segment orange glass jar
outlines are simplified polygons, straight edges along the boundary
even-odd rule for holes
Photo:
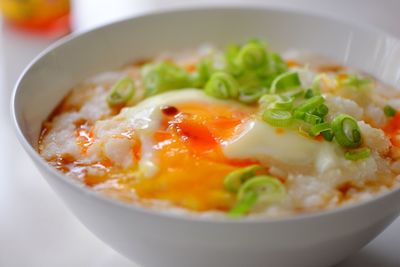
[[[70,0],[0,0],[0,7],[4,18],[7,23],[15,27],[26,30],[31,32],[55,34],[67,34],[70,30]]]

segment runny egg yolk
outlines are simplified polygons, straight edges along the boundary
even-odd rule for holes
[[[238,125],[247,120],[250,114],[227,105],[215,105],[200,103],[187,103],[176,105],[178,113],[172,116],[165,115],[161,127],[153,136],[155,145],[153,147],[158,165],[158,173],[153,177],[139,179],[133,186],[139,197],[145,199],[165,200],[175,205],[196,211],[215,210],[225,211],[231,208],[235,201],[234,196],[224,189],[223,182],[225,175],[239,167],[256,163],[250,160],[229,160],[222,154],[221,143],[235,134],[238,129]]]

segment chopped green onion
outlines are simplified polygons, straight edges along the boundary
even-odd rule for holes
[[[210,79],[206,84],[204,89],[205,93],[211,96],[222,99],[235,98],[237,98],[239,94],[239,86],[237,82],[233,76],[225,72],[217,72],[213,74],[212,75]]]
[[[323,104],[325,100],[322,96],[318,95],[316,96],[314,96],[308,99],[297,107],[296,110],[304,112],[308,112],[318,107],[319,105]]]
[[[237,66],[236,61],[237,56],[240,50],[240,46],[236,45],[231,45],[226,48],[224,53],[226,64],[226,70],[230,73],[236,75],[240,73],[241,73],[241,71],[239,67]]]
[[[171,90],[179,89],[191,86],[190,76],[185,70],[171,63],[167,62],[161,62],[163,63],[145,65],[142,70],[143,81],[146,92],[145,95],[148,96],[154,95],[163,92]]]
[[[257,102],[264,93],[265,92],[262,87],[257,90],[240,90],[238,100],[241,102],[248,104]]]
[[[306,113],[306,112],[298,110],[294,110],[293,114],[293,118],[300,120],[304,120]]]
[[[308,89],[305,93],[304,97],[307,99],[308,99],[314,96],[314,93],[312,89]]]
[[[241,216],[250,211],[252,207],[256,202],[261,203],[270,204],[282,200],[286,194],[286,190],[284,186],[281,181],[276,178],[270,176],[264,175],[260,175],[252,178],[246,181],[240,188],[238,194],[238,202],[234,207],[229,213],[230,216],[237,217]]]
[[[320,94],[321,90],[321,79],[327,74],[320,74],[316,76],[313,81],[311,85],[311,89],[314,95]]]
[[[332,130],[328,130],[324,131],[321,133],[325,140],[330,142],[331,141],[333,140],[334,136],[334,135]]]
[[[370,79],[366,78],[361,78],[358,76],[354,74],[352,75],[347,75],[349,76],[345,79],[340,81],[340,84],[346,86],[360,88],[367,85],[371,84],[372,81]]]
[[[260,106],[260,107],[265,108],[271,108],[274,103],[280,100],[280,96],[276,94],[265,94],[260,98],[258,102]]]
[[[298,89],[291,90],[286,92],[281,93],[280,95],[285,96],[291,97],[295,99],[303,96],[304,94],[304,90],[302,88],[298,88]]]
[[[306,122],[311,124],[312,125],[318,124],[322,122],[322,120],[319,116],[311,114],[312,113],[305,113],[304,120]]]
[[[281,200],[284,195],[285,195],[286,191],[285,187],[280,180],[274,177],[266,175],[260,175],[252,178],[246,181],[240,188],[238,194],[238,198],[240,199],[249,192],[256,192],[258,196],[258,202],[268,203],[272,203]]]
[[[288,110],[292,109],[293,104],[294,100],[294,98],[283,95],[282,94],[279,98],[279,100],[273,103],[271,107],[277,109]]]
[[[387,117],[391,117],[395,116],[397,111],[392,106],[388,105],[386,105],[383,109],[384,113]]]
[[[323,118],[327,115],[329,111],[328,107],[324,104],[322,104],[318,106],[313,112],[313,114],[318,116],[322,118]]]
[[[316,136],[323,132],[327,131],[331,129],[331,127],[330,123],[325,122],[323,123],[317,124],[312,126],[310,130],[310,134],[313,136]]]
[[[365,147],[363,148],[357,149],[349,151],[345,153],[345,159],[354,161],[364,159],[369,157],[371,153],[370,149]]]
[[[228,212],[228,216],[234,218],[240,217],[249,212],[254,204],[257,202],[258,197],[256,192],[247,192],[249,193],[243,195],[241,199],[237,202],[235,206]]]
[[[270,124],[271,126],[278,127],[285,127],[289,126],[292,122],[292,115],[290,111],[277,109],[266,109],[263,114],[263,120]]]
[[[289,110],[293,107],[294,98],[289,96],[283,95],[269,94],[265,94],[259,99],[259,103],[261,107],[271,109],[278,109]]]
[[[261,167],[260,165],[253,165],[235,170],[226,175],[224,179],[224,185],[225,189],[231,192],[237,192],[242,184],[247,180],[251,178],[256,175],[256,171],[257,171],[262,168]]]
[[[242,69],[257,69],[262,67],[266,65],[266,61],[267,55],[265,47],[260,43],[258,42],[249,42],[241,48],[237,56],[237,65]]]
[[[230,64],[234,64],[236,58],[239,53],[240,49],[240,46],[236,45],[230,45],[225,48],[225,53],[224,51],[225,58],[228,62]]]
[[[361,143],[361,133],[357,122],[354,118],[346,114],[342,114],[337,116],[332,120],[331,124],[334,135],[336,140],[341,146],[349,148],[358,147]]]
[[[270,92],[274,94],[274,93],[278,93],[278,91],[285,91],[291,89],[295,89],[301,86],[301,82],[297,71],[290,71],[283,73],[276,77],[273,81],[271,85]]]
[[[196,70],[193,74],[192,76],[193,86],[197,88],[199,88],[203,87],[206,82],[207,82],[213,71],[213,64],[210,58],[206,57],[199,61],[196,66]]]
[[[259,100],[262,95],[266,93],[267,89],[263,86],[262,82],[259,78],[256,73],[252,72],[245,72],[241,73],[237,78],[237,80],[240,85],[239,101],[245,103],[253,103]]]
[[[286,63],[278,53],[268,53],[268,60],[267,58],[268,64],[268,68],[270,73],[273,73],[278,74],[286,72],[288,69],[287,63]]]
[[[112,88],[110,92],[107,97],[107,102],[110,107],[121,106],[126,105],[134,95],[135,93],[135,85],[133,81],[133,80],[128,77],[125,77],[116,82],[116,83]]]

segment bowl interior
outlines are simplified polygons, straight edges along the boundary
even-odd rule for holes
[[[79,35],[65,38],[43,53],[27,70],[18,84],[14,101],[14,114],[21,133],[35,149],[42,122],[67,92],[69,88],[85,78],[98,72],[114,69],[136,59],[145,58],[166,50],[176,50],[195,47],[206,42],[221,46],[233,42],[242,42],[255,37],[265,39],[273,49],[280,51],[291,49],[310,51],[327,56],[341,63],[350,65],[361,69],[392,85],[400,85],[400,48],[399,41],[381,32],[318,16],[299,13],[291,11],[254,8],[215,7],[190,10],[172,11],[129,19]]]

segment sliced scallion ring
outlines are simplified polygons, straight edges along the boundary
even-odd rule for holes
[[[283,73],[276,77],[272,82],[270,90],[270,93],[275,94],[275,93],[279,93],[292,89],[296,89],[301,86],[301,83],[299,75],[297,71],[289,71],[284,73]]]
[[[250,192],[255,192],[257,195],[257,202],[260,202],[268,204],[273,203],[280,200],[285,196],[286,192],[285,187],[280,180],[274,177],[266,175],[260,175],[246,181],[240,188],[238,194],[238,200],[242,199],[244,196]]]
[[[267,57],[266,49],[265,48],[261,43],[257,42],[249,42],[241,48],[237,56],[237,64],[240,68],[244,70],[249,69],[255,69],[260,68],[266,65]]]
[[[277,109],[288,110],[292,109],[293,104],[294,100],[294,98],[288,96],[282,95],[278,98],[280,99],[274,103],[273,103],[271,107]]]
[[[304,98],[308,99],[314,96],[314,93],[312,89],[308,89],[308,91],[307,89],[304,95]]]
[[[145,95],[150,96],[167,91],[179,89],[187,87],[192,85],[192,80],[191,82],[190,76],[184,69],[172,63],[168,62],[162,62],[155,64],[148,64],[143,67],[141,71],[143,79],[143,83],[145,90]]]
[[[268,60],[267,58],[268,64],[267,63],[269,72],[278,74],[286,72],[288,69],[287,63],[282,58],[278,53],[272,53],[270,52],[266,55],[268,55]]]
[[[330,123],[326,122],[318,124],[312,126],[310,130],[310,134],[313,136],[316,136],[323,132],[330,130],[331,130],[331,126]]]
[[[290,111],[278,109],[266,109],[263,114],[263,120],[265,121],[272,126],[277,127],[288,127],[292,122],[292,115]]]
[[[331,142],[333,140],[334,136],[334,135],[331,129],[329,130],[328,130],[321,132],[321,133],[325,140]]]
[[[314,109],[312,113],[315,115],[316,115],[322,118],[326,116],[327,115],[329,111],[328,107],[324,104],[322,104],[320,105]]]
[[[222,99],[237,98],[239,94],[239,85],[233,76],[225,72],[215,72],[206,84],[204,89],[205,93],[211,96]]]
[[[229,211],[228,215],[232,217],[238,217],[242,216],[247,213],[251,210],[254,204],[258,203],[269,204],[280,201],[285,197],[286,193],[286,189],[282,182],[275,178],[270,176],[264,175],[260,175],[252,178],[246,181],[240,188],[238,194],[238,200],[235,206]]]
[[[276,94],[265,94],[260,98],[258,102],[260,106],[260,107],[265,108],[271,108],[272,104],[280,100],[280,96]]]
[[[359,88],[361,88],[372,83],[372,82],[370,79],[353,74],[351,74],[345,79],[340,81],[340,84],[343,86]]]
[[[256,171],[260,170],[262,166],[258,165],[252,165],[246,167],[235,170],[226,175],[224,179],[224,185],[225,189],[231,192],[237,192],[242,184],[249,179],[256,175]]]
[[[299,89],[295,89],[285,92],[284,92],[279,95],[284,96],[290,97],[296,99],[300,97],[304,96],[304,94],[305,94],[303,89],[301,88],[297,88]]]
[[[313,93],[313,95],[319,95],[321,91],[321,81],[324,76],[326,76],[326,74],[320,74],[316,76],[313,81],[311,85],[311,90]]]
[[[262,89],[261,90],[253,92],[247,91],[240,91],[239,95],[238,100],[243,103],[249,104],[257,102],[263,94],[264,92]]]
[[[310,113],[305,113],[304,120],[306,122],[311,124],[312,125],[320,124],[322,121],[321,117],[318,116]]]
[[[258,197],[256,192],[248,192],[248,193],[242,196],[242,197],[228,213],[228,216],[234,218],[240,217],[249,212],[254,204],[256,203]]]
[[[213,68],[212,61],[210,57],[205,57],[197,63],[196,67],[196,71],[191,75],[192,82],[194,87],[199,88],[203,87],[204,85],[208,80],[214,70]]]
[[[293,114],[293,118],[296,119],[300,120],[304,120],[306,113],[306,112],[298,110],[294,110]]]
[[[268,94],[267,94],[262,96],[259,100],[260,106],[265,108],[272,109],[276,109],[289,110],[292,108],[294,100],[295,100],[294,97],[284,95]]]
[[[349,151],[345,153],[345,157],[348,161],[349,160],[355,161],[368,158],[370,156],[371,152],[369,148],[364,147],[364,148],[357,149]]]
[[[319,106],[319,105],[323,104],[325,100],[322,96],[318,95],[316,96],[314,96],[308,99],[297,107],[296,110],[304,112],[309,112],[313,110]]]
[[[360,129],[357,122],[354,118],[346,114],[342,114],[337,116],[332,120],[331,124],[334,135],[337,142],[342,146],[347,148],[351,148],[358,147],[361,143],[361,134]]]
[[[265,93],[267,89],[260,85],[259,81],[253,79],[253,77],[246,76],[241,78],[242,79],[238,79],[239,84],[241,84],[239,91],[239,95],[238,99],[240,102],[248,104],[257,102]]]
[[[124,77],[115,83],[107,97],[107,102],[110,107],[122,106],[126,105],[135,94],[135,85],[132,79],[128,77]]]

